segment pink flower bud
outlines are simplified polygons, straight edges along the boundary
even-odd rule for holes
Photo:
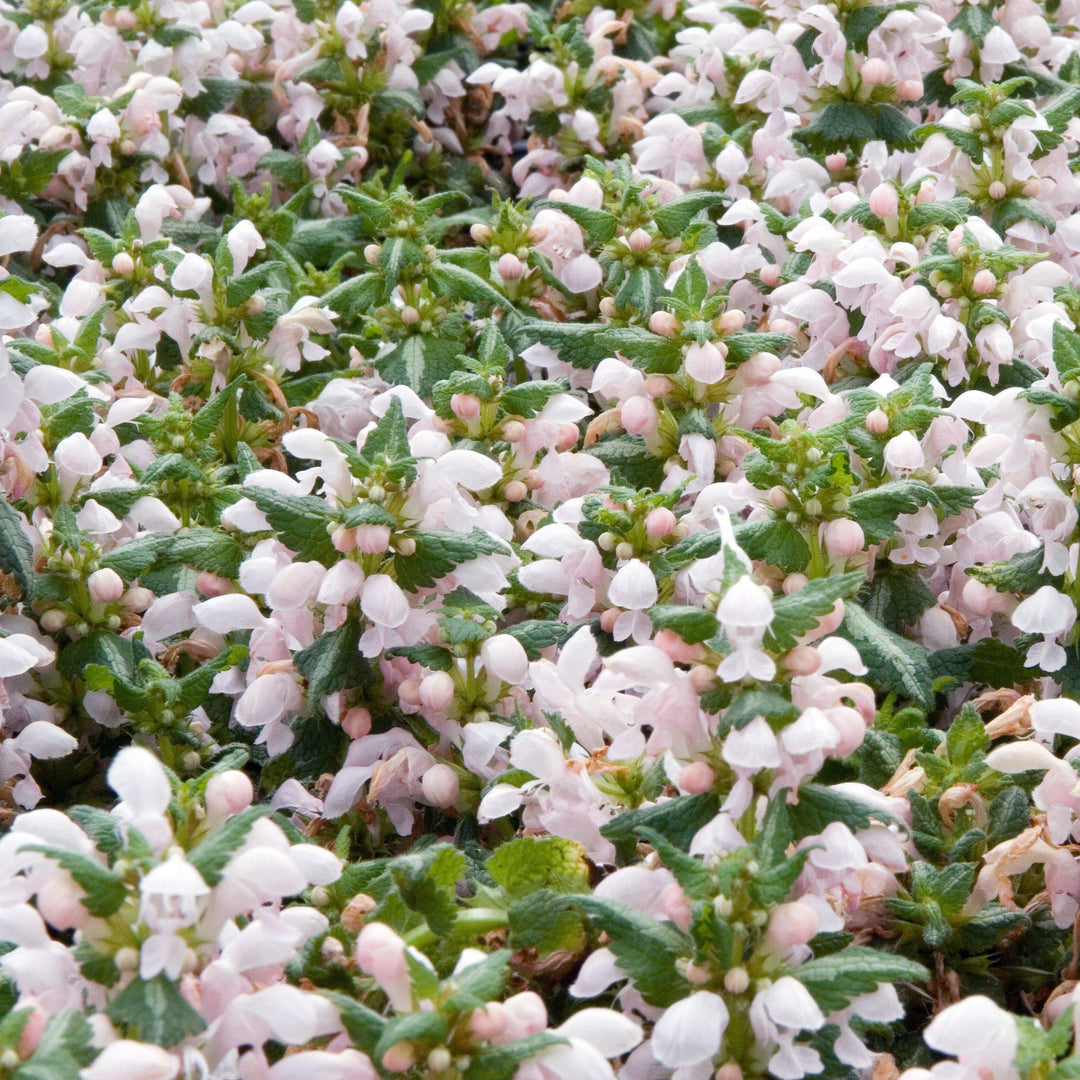
[[[818,934],[819,919],[812,907],[798,901],[779,905],[774,909],[768,923],[767,937],[778,948],[785,949],[794,945],[806,944]]]
[[[997,280],[993,272],[985,268],[979,270],[974,276],[972,283],[972,288],[974,292],[985,295],[990,293],[997,287]]]
[[[875,408],[868,413],[864,421],[864,425],[868,431],[874,434],[882,434],[886,432],[889,426],[890,421],[887,413],[882,408]]]
[[[736,1062],[727,1062],[716,1069],[714,1080],[744,1080],[743,1073],[740,1065]]]
[[[491,239],[492,231],[489,226],[481,223],[476,223],[470,226],[470,235],[474,242],[481,245],[485,244]]]
[[[1007,190],[1005,184],[1001,181],[994,181],[989,185],[988,194],[991,199],[999,200],[1005,197]]]
[[[196,575],[195,584],[196,590],[202,595],[208,597],[222,596],[232,591],[232,583],[229,579],[213,573],[204,571]]]
[[[800,645],[790,650],[786,655],[783,662],[786,669],[794,675],[799,676],[811,675],[821,667],[822,660],[818,650],[812,646],[806,645]]]
[[[525,437],[526,431],[525,425],[519,421],[511,420],[504,424],[502,430],[502,438],[509,443],[516,443],[521,441]],[[577,432],[575,427],[575,436]]]
[[[640,253],[648,250],[652,244],[652,239],[648,232],[638,227],[632,232],[628,238],[628,243],[631,250]]]
[[[91,598],[97,603],[110,604],[117,602],[124,593],[125,587],[122,579],[113,569],[103,568],[92,573],[89,577],[87,583]]]
[[[402,321],[406,326],[414,326],[418,324],[420,320],[420,312],[413,306],[407,305],[401,309],[400,314]]]
[[[481,658],[485,671],[504,682],[516,684],[525,679],[529,669],[529,658],[522,644],[510,634],[498,634],[485,641],[481,648]]]
[[[356,549],[356,535],[355,530],[344,526],[340,526],[334,530],[331,538],[331,542],[336,550],[343,553],[347,553]]]
[[[68,612],[58,608],[54,608],[44,612],[40,619],[40,623],[43,630],[48,633],[54,633],[60,631],[67,625],[69,618]]]
[[[134,261],[131,255],[126,252],[120,252],[112,259],[111,268],[118,274],[125,276],[130,275],[134,269]]]
[[[837,519],[826,524],[823,531],[825,549],[830,558],[838,559],[847,558],[863,550],[866,544],[864,532],[858,523],[850,519]]]
[[[711,790],[715,781],[715,772],[706,762],[694,761],[687,765],[679,775],[679,786],[682,791],[688,794],[699,794]]]
[[[600,620],[601,629],[605,632],[609,634],[613,632],[617,619],[622,613],[621,609],[617,608],[608,608],[601,613]]]
[[[936,185],[933,180],[927,179],[921,183],[915,198],[916,204],[921,205],[936,201]]]
[[[644,434],[655,429],[658,419],[656,408],[650,400],[642,396],[633,396],[623,403],[620,409],[620,420],[626,432],[632,435]]]
[[[667,311],[656,311],[649,317],[649,328],[655,333],[667,337],[673,337],[679,331],[679,320],[674,313]]]
[[[450,766],[443,764],[435,764],[424,773],[420,783],[425,800],[435,807],[442,808],[450,807],[457,798],[460,790],[459,780],[457,774]]]
[[[900,82],[896,89],[896,96],[898,100],[906,102],[913,102],[918,100],[923,96],[924,90],[924,86],[922,81],[918,79],[907,79]]]
[[[873,189],[869,197],[869,209],[878,217],[884,219],[898,216],[898,196],[896,188],[887,183],[882,183]]]
[[[672,630],[665,629],[658,632],[652,643],[674,662],[679,663],[692,663],[702,658],[706,654],[703,644],[688,644]]]
[[[780,370],[781,363],[778,357],[772,353],[762,352],[751,355],[739,369],[739,375],[746,383],[756,385],[764,385],[768,383],[774,374]]]
[[[568,451],[574,448],[577,444],[581,436],[579,429],[575,424],[568,422],[562,425],[560,429],[559,439],[556,445],[556,450],[560,452]]]
[[[700,966],[691,962],[687,964],[685,974],[686,980],[693,985],[702,985],[710,981],[712,974],[708,967],[704,966]]]
[[[24,1023],[20,1036],[17,1051],[20,1058],[25,1059],[31,1056],[37,1048],[39,1044],[50,1015],[33,999],[24,997],[20,1001],[20,1008],[30,1007],[32,1011]]]
[[[528,494],[528,487],[522,480],[513,480],[506,483],[503,488],[503,496],[509,502],[513,503],[520,502],[526,498]]]
[[[696,692],[701,693],[714,683],[716,678],[716,671],[705,664],[697,664],[691,670],[689,674],[689,680],[691,685]]]
[[[877,58],[871,58],[864,62],[861,68],[860,77],[862,82],[871,86],[876,86],[885,83],[892,75],[892,71],[884,60]]]
[[[495,1000],[480,1008],[474,1009],[469,1018],[468,1025],[471,1032],[479,1039],[495,1039],[504,1032],[507,1026],[508,1019],[503,1004]]]
[[[252,804],[254,793],[252,782],[246,774],[239,770],[229,770],[211,777],[207,783],[205,795],[206,809],[211,816],[224,818],[240,812]]]
[[[660,895],[660,905],[666,917],[681,929],[685,930],[689,927],[692,916],[691,902],[679,884],[672,884],[664,888]]]
[[[507,252],[500,257],[497,264],[497,272],[504,281],[516,281],[524,275],[525,267],[521,260],[513,253]]]
[[[808,643],[834,632],[840,625],[843,620],[845,608],[843,599],[837,599],[831,612],[819,619],[815,627],[804,636],[803,643]]]
[[[788,504],[788,495],[784,488],[777,486],[770,488],[767,494],[767,499],[770,505],[776,509],[784,509]]]
[[[413,678],[407,678],[400,683],[398,687],[398,696],[400,701],[404,704],[412,706],[420,706],[420,680]]]
[[[365,524],[355,527],[355,547],[357,551],[367,554],[375,554],[385,552],[389,547],[391,535],[391,530],[389,526],[378,524]]]
[[[412,1006],[411,982],[405,955],[406,946],[404,940],[387,925],[377,922],[369,922],[361,929],[356,946],[357,963],[363,972],[372,976],[391,999],[391,1004],[399,1011],[410,1011]]]
[[[717,321],[716,325],[721,333],[725,333],[736,332],[742,329],[746,321],[746,313],[737,309],[729,309],[722,314]]]
[[[507,1019],[507,1024],[499,1040],[501,1042],[515,1041],[530,1035],[538,1034],[546,1029],[548,1022],[547,1010],[542,998],[533,991],[525,991],[509,997],[504,1003],[504,1008]]]
[[[383,1056],[381,1064],[389,1072],[401,1073],[409,1071],[415,1063],[416,1057],[414,1049],[411,1043],[407,1041],[402,1041],[389,1048]]]
[[[649,512],[645,520],[645,527],[647,535],[653,538],[660,538],[668,536],[676,528],[677,520],[673,511],[665,507],[659,507]]]
[[[375,265],[378,261],[378,259],[381,249],[380,245],[372,243],[365,246],[363,253],[365,260],[369,265]]]
[[[799,572],[788,574],[783,583],[782,588],[785,595],[791,595],[799,591],[807,585],[809,580],[807,576]]]
[[[1033,177],[1026,181],[1022,187],[1022,193],[1025,197],[1032,198],[1037,198],[1041,192],[1041,180],[1037,177]]]
[[[779,285],[781,278],[781,267],[776,264],[769,264],[759,270],[759,277],[763,285],[769,288],[774,288]]]
[[[827,155],[825,162],[827,170],[831,172],[838,172],[844,170],[847,165],[847,155],[841,151]]]
[[[459,418],[465,420],[473,420],[479,417],[482,405],[480,399],[470,394],[454,394],[451,398],[450,407],[452,412]]]
[[[829,756],[840,759],[848,757],[864,742],[866,728],[866,724],[861,715],[854,709],[847,706],[837,706],[828,710],[826,715],[830,723],[836,730],[840,738],[839,743],[829,752]]]
[[[61,871],[49,878],[37,892],[37,907],[40,914],[55,930],[63,931],[82,928],[90,918],[89,913],[81,901],[85,894],[66,871]]]
[[[371,716],[369,710],[362,706],[355,706],[347,710],[341,721],[342,728],[350,739],[358,739],[369,733],[371,729]]]
[[[146,610],[154,600],[154,595],[150,590],[143,587],[134,587],[126,591],[121,598],[122,607],[133,612],[141,612]]]
[[[653,398],[660,398],[664,397],[671,392],[672,388],[671,380],[667,377],[662,375],[650,375],[645,379],[644,386],[646,394]]]
[[[950,254],[955,256],[959,254],[961,248],[964,244],[964,231],[963,226],[958,225],[952,229],[948,235],[947,244]]]
[[[437,671],[425,677],[420,683],[419,690],[420,703],[426,708],[436,711],[443,711],[453,702],[455,694],[455,684],[450,674],[444,671]]]

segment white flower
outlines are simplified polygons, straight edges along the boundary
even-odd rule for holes
[[[723,999],[715,993],[700,990],[670,1006],[656,1023],[652,1033],[651,1046],[653,1055],[661,1064],[674,1068],[689,1066],[712,1059],[719,1049],[729,1020],[729,1014]]]

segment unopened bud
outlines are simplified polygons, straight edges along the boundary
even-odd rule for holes
[[[869,432],[880,435],[885,433],[888,429],[890,421],[886,412],[880,408],[875,408],[867,414],[864,421],[864,425]]]
[[[972,283],[972,288],[974,292],[985,295],[990,293],[997,287],[997,280],[993,272],[985,268],[979,270],[974,276]]]
[[[120,252],[112,259],[111,268],[118,274],[122,276],[130,275],[133,271],[135,265],[134,260],[130,254],[126,252]]]
[[[440,808],[446,808],[452,805],[457,798],[460,790],[458,777],[456,773],[450,766],[443,764],[435,764],[424,773],[421,782],[421,786],[424,798],[432,805]]]
[[[675,515],[668,507],[658,507],[650,512],[645,519],[645,527],[647,535],[655,539],[667,536],[675,529],[677,522]]]
[[[378,554],[384,552],[389,548],[391,536],[391,530],[389,526],[378,524],[363,524],[354,529],[355,549],[364,554]]]
[[[450,405],[451,411],[460,419],[468,421],[477,419],[480,414],[482,403],[474,394],[452,394]]]
[[[497,264],[497,272],[504,281],[516,281],[524,275],[525,267],[521,260],[513,253],[506,253],[501,256]]]
[[[205,800],[208,813],[216,817],[227,817],[240,812],[252,804],[254,793],[253,785],[248,775],[239,770],[228,770],[210,778],[206,785]]]
[[[470,237],[478,244],[484,245],[491,239],[492,231],[489,226],[481,223],[475,223],[470,228]]]
[[[844,170],[847,166],[847,155],[841,151],[827,155],[825,162],[827,170],[831,172],[838,172]]]
[[[847,558],[863,550],[866,544],[864,532],[860,525],[852,519],[843,518],[828,522],[823,529],[826,553],[833,559]]]
[[[883,219],[896,217],[898,212],[898,196],[896,188],[886,182],[876,186],[869,196],[869,208],[876,216]]]
[[[896,88],[896,96],[898,100],[906,102],[913,102],[918,100],[923,96],[924,90],[924,86],[922,81],[918,79],[907,79],[900,82]]]
[[[528,494],[528,489],[525,483],[520,480],[511,480],[504,485],[503,490],[503,496],[509,502],[513,503],[520,502],[526,498]]]
[[[343,927],[352,932],[359,932],[365,924],[366,917],[374,911],[378,905],[377,901],[369,895],[361,893],[353,897],[341,912],[340,921]]]
[[[640,253],[650,249],[652,242],[652,238],[645,230],[638,228],[632,232],[628,238],[628,243],[631,250]]]
[[[740,966],[731,969],[726,972],[724,978],[724,987],[729,993],[736,994],[742,994],[748,989],[750,981],[749,976],[745,968]]]
[[[679,788],[687,794],[699,794],[711,790],[716,779],[714,770],[706,762],[694,761],[687,765],[679,775]]]
[[[372,243],[365,246],[363,253],[365,260],[369,265],[373,265],[377,264],[381,249],[380,245]]]
[[[991,199],[999,200],[1005,197],[1007,191],[1006,186],[1003,182],[998,180],[991,183],[988,189],[988,194]]]
[[[371,729],[371,715],[369,710],[362,706],[354,706],[347,710],[341,721],[341,726],[350,739],[358,739],[369,733]]]
[[[113,569],[103,568],[96,571],[89,576],[87,583],[92,600],[98,603],[109,604],[117,602],[123,594],[125,589],[123,581]]]
[[[419,684],[419,701],[426,708],[436,711],[444,711],[453,702],[455,694],[455,684],[450,674],[444,671],[436,671],[424,678]]]
[[[652,332],[667,337],[673,337],[679,330],[679,320],[674,313],[667,311],[656,311],[649,317],[649,327]]]
[[[871,58],[864,62],[860,71],[861,82],[871,86],[880,85],[888,81],[892,74],[891,70],[884,60],[877,58]]]

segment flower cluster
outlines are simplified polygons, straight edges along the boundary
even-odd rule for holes
[[[1080,8],[1075,1],[630,0],[621,8],[474,0],[0,0],[0,1036],[0,1080],[866,1080],[1064,1080],[1080,1068],[1080,860]]]

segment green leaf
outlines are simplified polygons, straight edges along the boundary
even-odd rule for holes
[[[312,496],[295,496],[256,486],[246,486],[242,490],[266,516],[271,526],[277,534],[276,538],[295,552],[298,560],[319,562],[329,567],[340,558],[326,530],[331,520],[330,506],[325,500]]]
[[[105,1011],[110,1020],[119,1027],[125,1036],[167,1048],[173,1047],[189,1036],[196,1035],[205,1029],[206,1025],[202,1018],[187,1002],[180,993],[179,988],[162,973],[151,980],[135,979],[108,1005]]]
[[[566,1040],[547,1031],[525,1037],[506,1044],[482,1046],[470,1053],[470,1063],[463,1076],[463,1080],[504,1080],[515,1075],[521,1063],[535,1057],[552,1046],[567,1044]]]
[[[1031,798],[1023,788],[1014,785],[1004,789],[992,800],[988,808],[988,820],[987,847],[991,848],[1018,835],[1030,825],[1032,810]]]
[[[746,726],[759,716],[771,719],[794,720],[797,716],[798,711],[790,700],[777,691],[765,689],[747,689],[738,695],[724,713],[723,720],[725,726],[738,730]]]
[[[692,795],[680,796],[649,806],[622,812],[601,827],[601,834],[612,841],[634,840],[642,835],[641,828],[653,829],[667,837],[670,842],[683,850],[687,850],[697,832],[711,821],[719,811],[719,800],[712,792]]]
[[[327,695],[362,683],[364,673],[363,660],[359,652],[360,629],[357,620],[349,620],[340,627],[319,636],[312,645],[295,654],[294,661],[296,668],[308,682],[308,696],[311,701],[317,702]]]
[[[987,33],[995,27],[996,23],[992,13],[988,8],[973,4],[964,4],[957,15],[950,24],[950,29],[960,30],[976,45],[981,48]]]
[[[407,385],[420,396],[428,397],[436,383],[453,375],[457,367],[457,358],[462,348],[456,341],[430,335],[416,334],[408,337],[396,345],[384,356],[375,361],[375,365],[384,380],[389,383]]]
[[[215,887],[221,880],[232,855],[243,843],[254,824],[270,812],[270,808],[266,806],[248,808],[233,816],[206,837],[187,854],[187,860],[200,874],[208,886]]]
[[[481,529],[474,528],[467,534],[435,529],[420,531],[413,536],[417,547],[413,555],[395,557],[395,574],[398,585],[405,591],[415,591],[421,588],[429,588],[459,565],[483,555],[507,553],[506,545]]]
[[[427,1040],[442,1042],[448,1033],[446,1021],[438,1012],[417,1011],[389,1017],[372,1053],[373,1060],[380,1061],[391,1047],[401,1041]]]
[[[510,946],[515,949],[535,949],[540,957],[555,952],[581,953],[586,943],[584,917],[571,900],[549,890],[543,889],[521,897],[510,904],[507,914]]]
[[[193,527],[183,534],[173,538],[168,550],[169,556],[173,561],[192,566],[198,570],[212,573],[235,580],[246,552],[231,534],[208,527]]]
[[[793,594],[777,596],[773,601],[774,617],[764,640],[767,647],[783,651],[793,648],[801,636],[813,628],[822,617],[830,613],[838,599],[849,598],[858,590],[864,579],[860,571],[824,578],[815,578]]]
[[[559,837],[513,839],[500,845],[485,863],[485,869],[512,901],[542,889],[562,894],[587,892],[589,887],[589,868],[584,848],[575,841]]]
[[[708,191],[695,191],[673,200],[656,210],[653,221],[662,235],[667,238],[679,237],[684,233],[692,220],[701,212],[723,204],[730,198],[721,192]]]
[[[199,410],[191,424],[191,434],[201,442],[209,441],[211,437],[219,428],[227,410],[234,401],[245,381],[244,376],[239,376],[213,395]]]
[[[0,569],[14,577],[19,586],[24,602],[33,599],[34,579],[32,546],[22,528],[22,516],[4,499],[0,499]]]
[[[352,996],[327,990],[320,991],[337,1009],[347,1034],[357,1048],[370,1055],[379,1041],[387,1022],[385,1018],[355,1000]]]
[[[705,899],[709,897],[712,878],[711,870],[703,862],[691,855],[685,853],[660,833],[646,827],[639,827],[639,832],[647,842],[651,844],[659,855],[663,864],[674,876],[686,895],[692,899]]]
[[[891,813],[826,785],[805,782],[799,789],[797,803],[789,807],[792,824],[797,839],[820,833],[831,823],[838,821],[855,830],[867,828],[876,822],[895,823],[899,821]]]
[[[66,1009],[50,1017],[35,1049],[30,1058],[17,1066],[11,1074],[13,1080],[78,1080],[80,1068],[89,1064],[97,1054],[93,1042],[93,1031],[84,1014],[73,1009]]]
[[[950,763],[962,767],[966,766],[975,754],[985,750],[989,745],[989,739],[982,721],[973,705],[967,703],[953,720],[946,733],[946,747]]]
[[[75,805],[65,812],[89,836],[98,850],[108,856],[118,854],[124,847],[123,835],[118,819],[111,814],[97,807],[85,805]]]
[[[479,962],[471,964],[455,973],[449,982],[455,989],[445,998],[445,1008],[456,1011],[471,1011],[500,996],[506,983],[511,952],[505,948],[491,953]]]
[[[634,981],[636,988],[650,1005],[668,1006],[685,997],[689,989],[688,984],[676,971],[676,961],[688,953],[690,941],[669,922],[660,922],[620,901],[584,897],[575,901],[580,908],[595,919],[597,926],[608,934],[611,948],[622,971]]]
[[[827,956],[818,958],[792,969],[791,974],[807,988],[821,1009],[827,1013],[843,1010],[859,995],[872,992],[881,984],[903,982],[925,983],[930,977],[930,972],[920,964],[881,950],[858,945]]]
[[[440,262],[432,269],[430,277],[437,291],[443,295],[470,302],[483,308],[507,310],[513,306],[509,300],[492,285],[477,274],[468,269],[449,262]]]
[[[694,644],[710,640],[717,632],[718,625],[715,615],[702,609],[690,606],[676,605],[656,605],[647,611],[656,631],[667,629],[674,631],[687,644]]]
[[[750,558],[763,561],[778,567],[788,573],[801,572],[809,565],[811,557],[809,545],[796,528],[785,520],[763,519],[759,521],[743,523],[735,528],[736,540]]]
[[[930,707],[934,701],[933,678],[925,649],[898,636],[875,622],[858,604],[849,600],[845,606],[845,614],[839,632],[856,647],[869,673],[867,677],[887,690],[909,697],[924,707]]]
[[[935,597],[916,567],[899,567],[889,563],[879,563],[875,570],[874,578],[867,588],[863,603],[864,608],[869,616],[895,633],[900,633],[904,626],[913,627],[926,609],[934,605]]]
[[[106,918],[118,911],[128,897],[126,884],[110,870],[86,856],[67,850],[45,846],[30,845],[21,850],[41,853],[56,861],[87,894],[80,901],[92,917]]]
[[[1018,553],[1007,560],[998,561],[968,568],[965,573],[1001,592],[1011,592],[1029,594],[1034,593],[1041,585],[1054,584],[1056,579],[1041,569],[1044,559],[1044,549],[1041,545],[1030,551]]]
[[[614,239],[618,228],[618,219],[611,212],[566,200],[548,203],[553,208],[564,213],[575,221],[585,231],[591,244],[595,245],[607,243]]]

